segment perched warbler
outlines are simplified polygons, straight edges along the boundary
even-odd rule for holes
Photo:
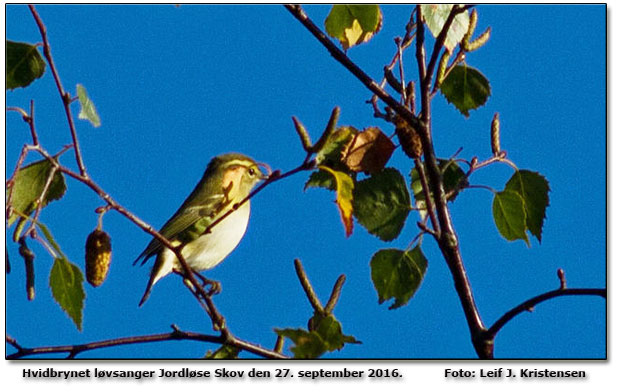
[[[215,157],[210,161],[202,178],[189,196],[178,210],[163,226],[159,232],[175,246],[183,245],[181,252],[189,267],[197,271],[213,268],[225,259],[236,247],[245,233],[248,224],[250,212],[250,204],[249,200],[206,232],[205,231],[210,225],[232,209],[234,205],[247,197],[254,186],[270,174],[269,166],[259,163],[244,155],[236,153],[230,153]],[[153,286],[158,280],[172,272],[183,272],[183,268],[175,254],[160,242],[154,238],[135,261],[134,265],[142,258],[142,265],[153,256],[157,257],[151,272],[150,278],[144,294],[139,304],[140,307],[148,298]],[[264,167],[269,174],[262,173],[259,167]]]

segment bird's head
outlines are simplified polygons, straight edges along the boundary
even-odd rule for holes
[[[271,170],[267,164],[257,162],[245,155],[237,153],[230,153],[220,155],[212,159],[208,166],[207,171],[215,179],[221,184],[221,188],[227,195],[230,200],[237,202],[248,196],[253,187],[261,181],[267,178],[271,174]],[[265,169],[264,173],[261,169]]]

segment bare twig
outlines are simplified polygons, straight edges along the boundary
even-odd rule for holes
[[[508,165],[516,171],[520,169],[510,160],[506,156],[505,151],[501,151],[499,155],[493,156],[486,160],[481,162],[479,162],[477,157],[472,158],[471,162],[465,162],[469,167],[465,177],[469,177],[475,171],[492,164],[498,162],[504,163]]]
[[[435,210],[433,206],[433,202],[431,198],[432,194],[429,187],[427,179],[426,171],[422,162],[419,158],[415,158],[414,161],[416,169],[418,172],[421,184],[423,189],[423,193],[425,198],[426,207],[426,211],[430,218],[433,230],[428,233],[434,233],[433,236],[438,239],[441,229],[436,216]]]
[[[210,233],[212,228],[217,225],[226,218],[261,191],[267,186],[292,175],[302,171],[314,169],[315,165],[313,161],[309,159],[312,154],[308,154],[303,162],[297,167],[282,174],[280,170],[276,170],[263,182],[253,190],[244,198],[239,202],[232,205],[230,209],[223,214],[204,229],[203,233]]]
[[[47,194],[50,186],[55,175],[58,169],[57,162],[51,169],[46,180],[46,182],[42,191],[36,202],[36,208],[31,222],[29,227],[23,235],[25,237],[34,234],[35,228],[42,209],[44,205],[44,201]]]
[[[13,354],[7,355],[7,359],[16,359],[39,354],[67,353],[72,357],[83,352],[95,349],[132,344],[166,341],[177,340],[193,340],[216,343],[223,343],[220,336],[207,335],[190,332],[172,331],[174,332],[151,335],[136,336],[98,341],[84,344],[28,348],[20,347],[15,340],[13,345],[18,351]],[[8,336],[6,341],[9,342]]]
[[[16,340],[6,334],[6,342],[15,348],[17,352],[7,355],[7,359],[17,359],[35,355],[64,353],[68,353],[68,358],[72,358],[81,353],[92,350],[111,347],[134,344],[139,344],[168,341],[188,340],[231,345],[236,347],[266,358],[277,359],[284,359],[288,357],[280,353],[257,346],[236,338],[232,339],[228,339],[222,335],[210,335],[192,332],[182,331],[173,325],[173,331],[168,333],[126,337],[92,342],[83,344],[26,348],[18,344]]]
[[[407,23],[406,28],[405,35],[401,41],[399,47],[397,51],[393,57],[390,63],[384,67],[384,72],[389,72],[393,69],[397,62],[402,56],[402,52],[411,45],[415,36],[415,31],[416,25],[414,20],[414,16],[416,9],[414,8],[410,16],[409,22]],[[376,102],[377,96],[373,95],[371,99],[366,102],[372,103],[374,108],[376,109]],[[387,81],[388,75],[386,74],[380,83],[380,87],[384,88]],[[383,117],[381,116],[376,116],[377,117]]]
[[[566,289],[566,283],[565,274],[562,268],[560,268],[557,270],[557,274],[560,282],[560,289]]]
[[[421,7],[419,3],[416,7],[417,18],[416,21],[416,57],[418,68],[419,83],[422,87],[424,81],[426,78],[426,55],[424,45],[425,34],[424,29],[424,25]]]
[[[564,296],[584,295],[591,296],[599,296],[606,299],[606,289],[582,288],[576,288],[572,289],[566,288],[559,288],[561,289],[552,290],[529,299],[511,309],[498,319],[485,333],[486,337],[492,339],[499,331],[503,327],[511,320],[521,313],[526,311],[530,311],[538,304],[553,298]]]
[[[86,169],[82,158],[74,122],[70,107],[72,99],[69,93],[64,90],[57,70],[55,66],[51,52],[51,48],[48,40],[46,27],[40,17],[33,4],[28,6],[39,29],[43,42],[43,51],[49,65],[64,107],[72,138],[75,157],[80,173],[83,177],[87,177]]]
[[[334,58],[344,66],[367,87],[370,91],[376,95],[387,104],[411,125],[416,130],[420,127],[420,123],[416,116],[392,97],[375,81],[370,77],[356,64],[347,57],[345,53],[336,46],[314,23],[306,14],[300,5],[286,4],[285,8],[310,31],[329,52]]]
[[[400,86],[401,104],[405,102],[406,97],[405,90],[406,92],[405,85],[405,80],[403,63],[402,54],[403,52],[402,43],[399,37],[398,37],[394,39],[397,46],[400,81],[401,85]]]

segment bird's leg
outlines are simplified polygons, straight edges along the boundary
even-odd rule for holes
[[[221,291],[221,286],[220,282],[206,278],[206,277],[195,271],[192,271],[197,278],[199,278],[202,283],[202,288],[208,285],[212,287],[207,291],[207,295],[211,296],[219,294]],[[183,279],[184,283],[192,292],[196,292],[194,287],[190,280],[185,277],[183,272],[175,270],[172,272],[179,274]]]
[[[220,282],[206,278],[206,277],[195,271],[194,272],[195,276],[199,278],[202,282],[203,286],[204,287],[208,285],[211,286],[207,293],[210,297],[211,296],[221,293],[221,286]]]

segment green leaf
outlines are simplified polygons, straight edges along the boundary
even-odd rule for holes
[[[462,189],[468,185],[468,181],[465,173],[455,160],[438,159],[438,164],[442,174],[444,190],[448,201],[454,201]],[[422,218],[425,219],[426,213],[426,203],[420,176],[418,171],[415,166],[410,172],[411,182],[411,187],[417,207]],[[425,171],[428,183],[428,165],[424,161]],[[431,192],[431,201],[433,196]]]
[[[445,191],[449,201],[453,201],[461,190],[468,185],[466,174],[456,161],[452,160],[448,160],[438,159],[438,161],[443,178],[444,191]]]
[[[465,117],[469,117],[469,110],[476,109],[485,104],[491,92],[489,81],[486,78],[481,72],[474,68],[462,65],[458,65],[449,73],[441,85],[440,89],[445,98],[457,108]]]
[[[294,354],[295,358],[302,358],[304,359],[317,358],[324,354],[325,352],[339,350],[343,348],[345,343],[361,343],[352,336],[342,334],[342,330],[340,322],[332,315],[322,317],[315,330],[310,331],[303,329],[275,329],[275,332],[280,336],[290,339],[295,345],[290,349]]]
[[[328,352],[342,349],[346,343],[360,343],[355,337],[343,334],[341,324],[332,314],[324,317],[323,316],[317,327],[316,331],[326,344]]]
[[[455,4],[421,4],[422,16],[424,21],[435,38],[440,34],[451,11],[454,5]],[[455,17],[448,31],[444,45],[450,53],[462,39],[467,31],[469,26],[469,13],[465,11]]]
[[[205,359],[237,359],[239,353],[241,349],[233,346],[224,344],[214,352],[210,350],[205,354]]]
[[[353,218],[352,220],[353,206],[352,204],[353,198],[354,183],[352,178],[346,173],[334,170],[326,166],[319,166],[319,169],[327,172],[332,175],[336,184],[336,194],[337,196],[336,201],[340,214],[343,225],[345,229],[345,233],[347,237],[351,235],[353,228]]]
[[[526,215],[525,202],[521,196],[516,192],[512,190],[505,190],[495,194],[492,207],[495,223],[501,235],[510,242],[519,239],[523,239],[529,245],[529,240],[526,231]]]
[[[304,191],[309,188],[313,188],[318,187],[323,188],[334,191],[336,190],[336,182],[333,175],[326,171],[319,170],[311,173],[309,178],[304,186]]]
[[[17,42],[6,40],[6,89],[14,89],[18,87],[25,87],[32,83],[35,79],[40,78],[44,73],[46,65],[36,46],[26,43]]]
[[[549,204],[549,193],[550,191],[549,184],[545,177],[538,173],[527,170],[518,170],[506,184],[505,190],[511,190],[517,192],[525,202],[526,219],[527,229],[541,242],[542,231],[544,220],[546,216],[546,208]]]
[[[364,180],[357,182],[354,190],[353,209],[354,214],[360,224],[366,228],[369,232],[384,241],[390,241],[396,238],[400,233],[411,209],[410,196],[404,179],[400,172],[393,168],[386,168]]]
[[[356,128],[349,126],[342,126],[337,128],[334,132],[330,134],[323,147],[317,153],[315,158],[317,165],[324,165],[334,169],[343,171],[347,168],[342,162],[342,157],[347,146],[354,136],[360,132]]]
[[[83,287],[83,274],[79,268],[64,258],[60,257],[55,259],[54,263],[50,272],[49,283],[54,299],[74,322],[78,330],[82,331],[82,315],[85,295]]]
[[[37,201],[42,193],[53,166],[47,159],[42,159],[22,168],[16,174],[12,188],[12,204],[13,208],[23,215],[26,216],[30,215],[36,208]],[[42,202],[44,207],[51,201],[60,199],[64,194],[66,190],[66,186],[63,174],[59,171],[56,171],[52,179],[47,193]],[[20,216],[16,213],[12,213],[8,220],[9,226]],[[7,198],[9,190],[11,189],[7,189]]]
[[[350,47],[369,41],[381,28],[382,24],[382,14],[379,5],[361,4],[356,5],[348,4],[335,4],[332,8],[325,21],[325,29],[330,36],[339,40],[345,52]]]
[[[327,345],[315,331],[310,332],[303,329],[275,329],[275,331],[278,335],[291,340],[295,345],[290,349],[294,354],[295,358],[307,359],[318,358],[327,351]]]
[[[397,249],[383,249],[374,254],[370,263],[372,280],[379,297],[380,304],[385,301],[393,298],[395,301],[388,309],[395,309],[404,305],[409,301],[420,286],[427,269],[428,263],[419,245],[413,249],[405,252]]]
[[[91,99],[89,97],[85,88],[81,84],[77,84],[76,88],[79,102],[80,102],[80,111],[77,118],[87,120],[95,127],[100,127],[101,123],[99,116],[97,113],[95,106]]]

